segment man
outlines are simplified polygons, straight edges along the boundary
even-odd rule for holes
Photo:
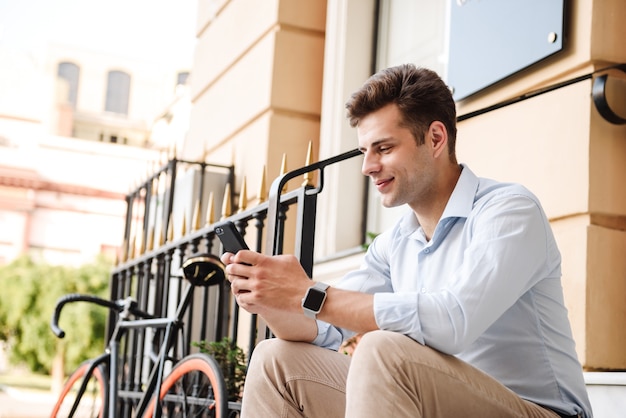
[[[362,171],[372,180],[386,208],[406,204],[410,209],[392,229],[379,235],[367,250],[362,268],[347,275],[337,286],[313,285],[295,258],[285,255],[270,257],[248,250],[222,256],[239,306],[264,318],[277,338],[260,343],[253,354],[244,391],[242,417],[495,417],[592,417],[562,294],[560,255],[547,219],[536,197],[523,187],[476,177],[467,166],[457,164],[455,153],[456,127],[455,104],[448,88],[434,72],[407,64],[377,72],[346,103],[351,125],[357,129],[359,147],[364,156]],[[364,333],[352,357],[333,351],[354,333]]]

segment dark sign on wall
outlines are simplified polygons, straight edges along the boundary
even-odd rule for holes
[[[451,0],[448,84],[453,88],[455,100],[463,99],[563,49],[564,43],[564,0]]]

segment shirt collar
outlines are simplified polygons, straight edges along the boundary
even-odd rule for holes
[[[467,218],[472,210],[476,193],[479,185],[479,178],[471,171],[467,165],[461,164],[462,169],[461,174],[438,223],[447,218]],[[420,226],[413,211],[409,209],[402,217],[400,221],[400,227],[403,235],[408,236],[415,232]]]
[[[467,218],[472,210],[479,183],[478,177],[471,171],[467,165],[461,164],[462,169],[461,174],[447,204],[441,217],[441,220],[453,217],[458,217]]]

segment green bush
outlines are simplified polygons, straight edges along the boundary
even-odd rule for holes
[[[104,259],[100,259],[93,263],[76,268],[38,263],[27,257],[21,257],[9,264],[0,268],[0,340],[7,342],[9,358],[12,364],[27,365],[31,371],[39,373],[49,373],[56,358],[61,358],[63,368],[66,373],[74,369],[84,360],[102,351],[104,347],[104,336],[107,310],[84,303],[70,304],[63,310],[60,325],[66,332],[65,339],[58,339],[52,332],[49,325],[57,299],[68,293],[87,293],[107,297],[110,272],[113,263]]]

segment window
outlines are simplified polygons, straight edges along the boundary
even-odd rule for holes
[[[446,79],[449,24],[449,0],[381,0],[378,19],[377,62],[376,66],[378,70],[391,66],[407,63],[411,63],[428,68],[438,73],[442,78]]]
[[[187,82],[189,76],[189,72],[179,72],[177,75],[177,81],[176,85],[185,85]]]
[[[108,73],[107,87],[106,96],[105,111],[124,115],[128,115],[128,110],[130,86],[130,75],[124,72],[115,70]]]
[[[447,70],[447,60],[449,24],[449,0],[380,0],[380,4],[378,20],[378,38],[376,44],[376,70],[405,63],[412,63],[418,66],[426,67],[437,72],[445,81]],[[393,226],[400,215],[406,211],[406,206],[391,208],[386,208],[382,206],[378,192],[370,185],[368,198],[366,230],[373,232],[381,232]]]
[[[63,99],[72,106],[73,109],[76,109],[79,78],[80,69],[76,64],[69,62],[62,62],[58,64],[58,70],[57,72],[58,78],[66,82],[68,87],[66,96],[61,99]]]

